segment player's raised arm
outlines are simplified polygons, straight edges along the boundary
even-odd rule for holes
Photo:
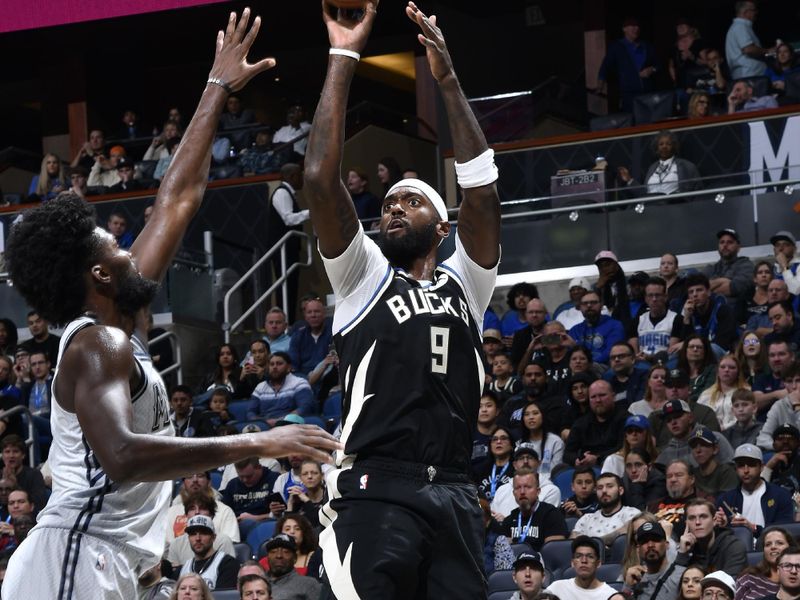
[[[158,191],[153,215],[131,248],[131,254],[141,274],[148,279],[161,280],[170,264],[182,240],[189,222],[199,208],[206,188],[213,140],[217,129],[219,118],[229,93],[242,89],[251,78],[275,65],[275,59],[267,58],[253,64],[247,63],[247,55],[260,29],[260,17],[256,17],[249,29],[250,9],[246,7],[238,21],[235,12],[230,14],[226,30],[217,33],[215,59],[199,103]]]
[[[341,255],[356,235],[359,226],[356,212],[349,194],[341,179],[341,164],[344,140],[345,116],[350,86],[361,53],[366,43],[376,15],[376,2],[370,1],[365,4],[363,18],[358,21],[345,20],[340,14],[335,19],[329,12],[329,6],[322,0],[323,17],[328,31],[331,46],[327,74],[310,132],[305,161],[305,184],[313,225],[318,237],[320,250],[325,257],[332,258]]]
[[[460,86],[441,30],[437,25],[436,15],[426,16],[413,2],[409,2],[405,12],[420,28],[419,40],[426,49],[426,54],[432,74],[438,83],[447,112],[449,125],[453,140],[458,180],[464,191],[464,199],[459,212],[457,233],[468,255],[478,264],[485,268],[493,268],[499,259],[500,217],[499,200],[494,182],[497,178],[497,172],[493,160],[493,152],[489,150],[484,136]]]

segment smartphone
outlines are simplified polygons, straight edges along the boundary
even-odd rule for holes
[[[541,341],[544,346],[558,345],[561,343],[561,338],[559,334],[547,334],[542,336]]]

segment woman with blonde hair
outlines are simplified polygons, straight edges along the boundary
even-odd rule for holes
[[[736,423],[732,407],[732,397],[734,392],[739,389],[750,389],[736,359],[734,355],[729,353],[723,356],[718,363],[715,383],[701,393],[697,404],[707,405],[714,410],[721,430],[725,430]]]
[[[656,364],[650,368],[646,379],[647,383],[644,398],[631,404],[629,408],[630,413],[636,415],[641,415],[647,417],[653,412],[660,410],[667,401],[665,381],[666,380],[667,370],[665,366],[661,364]]]
[[[696,119],[705,118],[710,115],[710,97],[708,93],[702,91],[693,93],[689,100],[687,114],[688,119]]]
[[[197,573],[187,573],[178,579],[169,600],[214,600],[213,596],[206,582]]]
[[[46,153],[41,163],[40,173],[32,178],[27,196],[37,198],[42,201],[50,200],[63,191],[69,188],[61,161],[59,157],[52,153]]]

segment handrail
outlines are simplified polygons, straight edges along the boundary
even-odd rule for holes
[[[23,442],[30,448],[36,440],[35,427],[33,421],[32,414],[26,406],[18,405],[6,410],[0,411],[0,419],[12,416],[18,413],[22,413],[27,415],[27,421],[28,437]],[[34,468],[36,465],[34,456],[32,452],[29,452],[29,459],[30,467]]]
[[[170,366],[158,372],[162,377],[174,371],[177,371],[177,382],[179,385],[183,383],[182,364],[182,354],[180,345],[180,341],[176,333],[172,331],[165,331],[165,332],[148,341],[148,349],[158,342],[159,342],[165,339],[170,339],[175,359],[174,363]]]
[[[287,279],[289,275],[301,267],[312,266],[312,250],[311,237],[304,232],[292,230],[288,232],[262,256],[253,265],[226,293],[223,300],[223,329],[226,343],[230,342],[231,332],[237,329],[272,293],[278,286],[282,286],[282,293],[283,305],[287,309],[288,299]],[[272,284],[234,323],[230,323],[230,304],[233,293],[243,286],[246,281],[268,260],[277,252],[280,252],[282,273]],[[291,237],[298,237],[306,239],[306,263],[297,262],[286,268],[286,244]]]

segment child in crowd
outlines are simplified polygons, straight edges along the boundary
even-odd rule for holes
[[[226,388],[221,386],[214,390],[209,401],[209,410],[203,412],[198,423],[198,437],[212,437],[218,435],[218,431],[219,427],[234,420],[228,410],[231,397],[230,391]]]
[[[732,396],[732,409],[736,422],[728,428],[723,430],[722,434],[730,443],[734,449],[743,444],[756,444],[757,437],[764,425],[756,420],[756,415],[757,407],[754,395],[749,389],[737,389]]]
[[[500,411],[499,403],[496,395],[492,392],[485,389],[480,400],[476,431],[473,433],[473,441],[471,461],[473,468],[485,461],[489,454],[489,448],[491,437],[495,430],[497,425],[497,421]]]
[[[501,405],[510,397],[517,394],[522,391],[522,384],[514,374],[514,369],[509,354],[501,353],[495,356],[492,362],[492,368],[493,380],[489,386],[491,391],[496,394]]]
[[[579,518],[586,514],[595,512],[599,509],[597,498],[595,493],[596,477],[594,470],[588,467],[577,467],[573,473],[571,488],[574,494],[561,504],[561,509],[566,517],[574,517]]]

